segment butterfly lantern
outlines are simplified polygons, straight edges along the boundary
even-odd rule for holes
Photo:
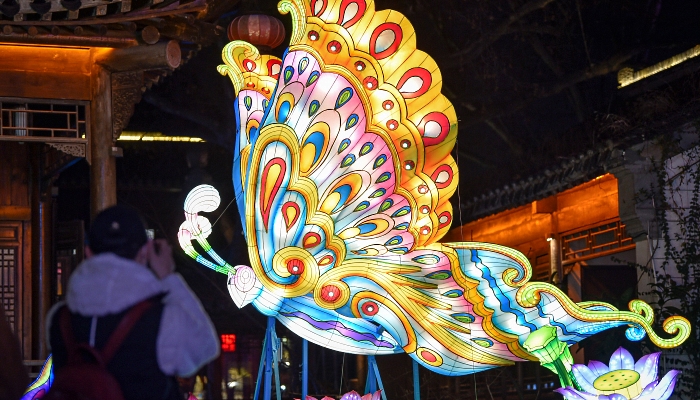
[[[424,367],[444,375],[462,375],[537,358],[521,346],[530,333],[546,325],[556,326],[558,338],[568,346],[605,329],[626,325],[628,338],[639,341],[646,334],[662,349],[677,346],[689,336],[688,320],[671,316],[663,326],[672,337],[663,339],[652,331],[653,313],[648,304],[635,300],[630,305],[631,311],[620,311],[603,302],[575,303],[553,285],[529,281],[533,270],[525,256],[516,250],[493,244],[471,242],[437,243],[452,225],[452,209],[449,199],[458,185],[458,168],[451,155],[457,135],[457,118],[452,104],[441,94],[442,76],[433,58],[416,48],[416,34],[407,18],[394,10],[375,11],[372,0],[282,0],[278,7],[283,14],[291,14],[293,25],[291,42],[282,59],[260,53],[249,43],[234,40],[225,46],[219,72],[230,77],[236,92],[237,135],[232,176],[236,201],[248,247],[250,266],[232,266],[215,253],[206,239],[212,228],[208,219],[200,214],[217,210],[220,200],[217,190],[205,184],[191,190],[184,205],[186,219],[179,231],[179,241],[186,253],[204,265],[228,275],[228,291],[239,308],[251,303],[264,315],[273,316],[298,335],[321,346],[347,353],[377,355],[405,352]],[[200,255],[193,242],[204,250]]]

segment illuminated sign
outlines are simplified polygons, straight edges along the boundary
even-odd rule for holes
[[[234,352],[236,349],[236,335],[234,334],[222,334],[220,335],[221,343],[221,348],[222,352]]]

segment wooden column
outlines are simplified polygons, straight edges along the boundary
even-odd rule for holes
[[[112,133],[111,80],[110,73],[96,63],[93,63],[91,73],[91,92],[92,96],[90,104],[90,133],[89,144],[91,157],[90,178],[91,213],[93,217],[102,210],[116,204],[117,200],[116,191],[116,168],[115,159],[112,155],[113,138]]]
[[[32,148],[30,153],[31,161],[31,233],[32,263],[31,282],[32,294],[31,298],[32,320],[32,359],[43,359],[47,358],[46,343],[45,318],[51,304],[51,242],[52,232],[51,228],[52,214],[51,196],[47,194],[42,181],[43,175],[43,170],[41,148],[42,144],[30,144]]]
[[[367,356],[363,355],[356,355],[356,372],[358,379],[358,389],[363,390],[366,384],[367,372]]]
[[[560,236],[555,234],[553,237],[547,238],[550,246],[550,275],[554,284],[561,288],[563,281],[563,275],[564,277],[562,266],[561,255]]]

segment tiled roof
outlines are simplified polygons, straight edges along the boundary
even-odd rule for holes
[[[72,41],[81,40],[87,45],[114,47],[127,47],[139,44],[152,44],[163,39],[172,39],[201,44],[208,44],[224,33],[224,29],[209,21],[217,17],[209,14],[220,8],[218,3],[230,3],[238,0],[27,0],[5,0],[0,3],[0,41],[9,42],[43,43],[65,45]]]
[[[591,150],[569,159],[557,166],[525,179],[509,184],[461,203],[462,216],[465,222],[471,221],[550,196],[588,181],[607,172],[623,162],[624,152],[619,147],[609,142],[606,146]]]

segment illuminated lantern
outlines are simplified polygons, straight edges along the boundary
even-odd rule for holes
[[[274,48],[280,45],[283,41],[285,37],[285,29],[281,21],[276,18],[266,15],[259,15],[245,15],[237,17],[230,23],[227,31],[229,40],[242,40],[260,46],[264,46],[270,48]]]
[[[53,383],[54,379],[53,362],[52,355],[49,355],[44,364],[39,375],[37,377],[28,387],[20,400],[32,400],[41,398],[45,394],[46,394]]]
[[[427,369],[446,375],[463,375],[537,358],[523,344],[531,333],[545,327],[567,347],[608,328],[625,326],[628,339],[641,340],[646,334],[658,347],[669,348],[679,345],[691,335],[688,320],[672,316],[662,324],[669,337],[662,338],[652,330],[654,311],[638,299],[630,303],[630,311],[623,311],[603,302],[574,302],[553,284],[529,281],[533,270],[524,254],[503,246],[478,242],[438,243],[453,222],[450,199],[459,181],[459,169],[451,154],[457,138],[457,116],[451,103],[441,94],[442,76],[434,59],[416,48],[415,32],[406,17],[393,10],[376,11],[372,0],[281,0],[278,9],[291,15],[294,29],[283,60],[261,54],[252,44],[234,41],[225,46],[219,72],[229,76],[234,87],[237,130],[232,175],[235,198],[247,244],[250,266],[232,266],[216,254],[205,238],[211,228],[199,213],[212,211],[215,188],[205,185],[195,188],[186,202],[179,242],[187,254],[208,267],[228,275],[228,291],[239,308],[251,303],[263,314],[274,317],[298,335],[321,346],[348,353],[378,355],[404,352]],[[563,349],[543,346],[544,352]],[[207,254],[198,253],[195,243]]]
[[[621,347],[612,354],[608,366],[601,362],[592,360],[588,365],[575,364],[572,370],[580,389],[569,386],[554,390],[570,400],[587,399],[596,400],[606,398],[620,400],[667,400],[672,394],[680,371],[671,369],[662,379],[658,380],[658,363],[661,353],[653,353],[642,357],[636,362],[628,351]]]

